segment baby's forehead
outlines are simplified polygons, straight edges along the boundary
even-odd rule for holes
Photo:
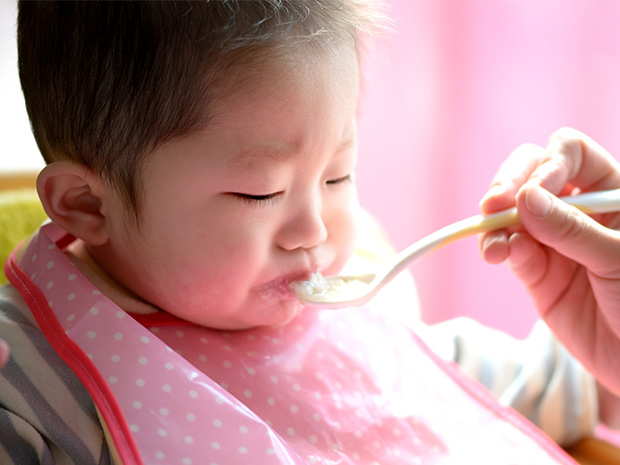
[[[211,113],[210,124],[215,125],[228,126],[239,117],[237,110],[243,108],[248,113],[247,117],[251,119],[267,105],[274,111],[282,115],[299,110],[287,104],[287,100],[291,95],[302,97],[318,90],[344,84],[350,90],[357,93],[359,89],[359,65],[356,51],[353,47],[343,45],[332,50],[319,52],[308,49],[291,49],[290,53],[281,53],[277,56],[255,62],[251,58],[221,73],[211,82],[207,104]]]

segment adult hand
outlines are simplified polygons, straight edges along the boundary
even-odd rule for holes
[[[570,129],[563,129],[553,134],[546,148],[530,145],[520,146],[500,167],[489,190],[482,200],[480,206],[483,213],[489,213],[516,205],[522,222],[521,226],[482,235],[479,242],[482,258],[491,263],[498,263],[506,260],[515,274],[524,284],[533,298],[542,317],[558,338],[597,378],[611,392],[620,397],[620,231],[620,213],[589,216],[555,197],[573,193],[620,188],[620,164],[595,142],[580,132]]]

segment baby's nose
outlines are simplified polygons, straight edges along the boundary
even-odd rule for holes
[[[294,250],[298,248],[311,248],[327,240],[328,232],[319,207],[305,209],[303,213],[294,218],[283,227],[278,238],[279,246],[286,250]]]

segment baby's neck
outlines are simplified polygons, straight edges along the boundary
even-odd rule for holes
[[[77,239],[65,249],[65,253],[74,265],[106,296],[122,309],[130,313],[146,314],[151,313],[156,313],[158,309],[141,299],[130,291],[123,287],[105,272],[92,257],[83,241]]]

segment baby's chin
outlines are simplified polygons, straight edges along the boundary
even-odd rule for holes
[[[275,299],[265,300],[260,298],[258,299],[250,299],[246,306],[241,307],[237,311],[218,317],[209,316],[190,318],[183,318],[211,329],[229,331],[239,331],[262,327],[283,326],[295,319],[302,312],[305,307],[301,302],[296,299]]]
[[[250,314],[251,321],[247,322],[243,329],[248,329],[262,327],[285,326],[301,314],[306,306],[296,299],[274,299],[273,301],[267,302],[263,301],[258,303]]]
[[[277,326],[281,326],[285,325],[289,323],[302,313],[305,307],[306,306],[296,299],[289,300],[284,300],[279,302],[279,304],[283,310],[277,313],[278,322],[271,324]]]

